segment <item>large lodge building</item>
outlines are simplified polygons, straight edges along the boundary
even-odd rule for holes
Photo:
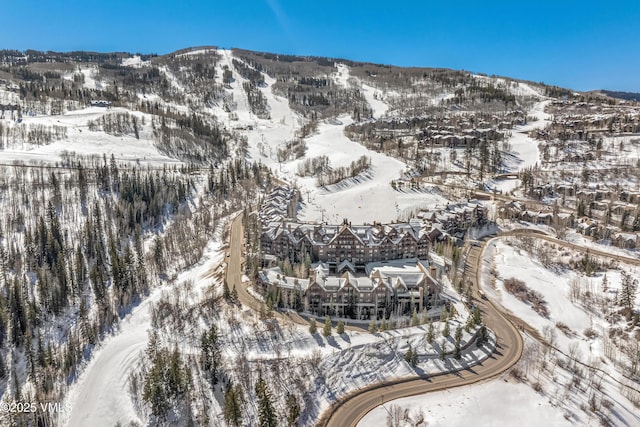
[[[310,274],[309,279],[286,277],[278,267],[260,271],[258,281],[264,293],[269,293],[278,307],[291,308],[319,315],[327,314],[362,319],[388,317],[391,313],[404,314],[430,307],[437,299],[439,284],[429,259],[434,257],[430,250],[437,241],[447,239],[460,242],[470,227],[486,223],[487,208],[477,201],[450,204],[439,210],[423,211],[407,223],[353,225],[346,219],[339,225],[304,223],[293,220],[299,198],[295,190],[287,186],[280,186],[267,197],[259,213],[263,228],[259,244],[266,259],[318,265]],[[399,263],[404,266],[399,270],[390,267]]]
[[[419,223],[361,225],[353,226],[345,220],[342,225],[304,224],[284,221],[270,224],[261,235],[261,248],[263,253],[272,255],[280,259],[288,259],[293,263],[303,262],[308,258],[312,262],[324,262],[331,270],[339,273],[347,268],[355,272],[364,271],[364,265],[373,262],[411,258],[426,259],[432,244],[442,233],[439,229],[423,226]]]
[[[436,279],[436,268],[416,259],[367,264],[366,275],[356,276],[347,270],[339,276],[331,276],[326,264],[320,263],[311,271],[308,279],[286,277],[278,267],[260,271],[258,278],[258,282],[264,292],[272,295],[274,306],[302,311],[318,315],[329,315],[363,320],[387,318],[393,313],[400,315],[410,314],[414,309],[419,312],[434,305],[441,286]]]

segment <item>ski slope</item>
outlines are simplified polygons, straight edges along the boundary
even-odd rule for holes
[[[504,157],[507,171],[512,172],[518,172],[534,166],[540,162],[540,153],[537,141],[529,136],[529,132],[538,129],[543,129],[550,123],[550,116],[543,111],[550,101],[547,100],[536,103],[528,115],[538,119],[521,126],[517,126],[512,130],[512,134],[508,141],[509,146],[511,147],[510,155]],[[492,180],[488,183],[489,187],[505,193],[517,188],[520,184],[520,180],[516,179],[506,179],[504,180]]]
[[[66,127],[67,136],[63,139],[44,145],[17,144],[0,151],[0,163],[11,163],[15,161],[22,161],[28,164],[35,163],[53,163],[61,161],[66,155],[74,153],[83,156],[114,157],[117,161],[136,162],[146,165],[182,164],[177,160],[169,157],[159,152],[153,141],[150,116],[123,108],[113,108],[89,107],[81,110],[71,111],[61,115],[51,116],[27,116],[22,119],[25,126],[36,125]],[[139,140],[130,135],[114,136],[101,131],[89,131],[87,123],[91,120],[96,120],[106,114],[127,112],[136,116],[139,120],[144,116],[147,124],[141,127]],[[2,121],[4,126],[20,126],[6,119]]]
[[[242,84],[245,80],[234,71],[234,81],[230,85],[237,108],[236,113],[238,120],[230,120],[230,114],[219,107],[214,112],[227,125],[239,129],[248,139],[249,155],[252,160],[259,161],[268,166],[281,178],[298,185],[304,197],[304,203],[299,214],[300,220],[311,221],[340,222],[346,217],[355,224],[376,221],[391,222],[417,207],[429,207],[446,204],[446,200],[437,194],[426,192],[401,192],[393,190],[390,183],[402,176],[407,165],[400,161],[367,149],[361,145],[348,139],[344,134],[344,127],[353,122],[349,116],[342,116],[335,120],[320,123],[316,132],[306,139],[307,151],[305,157],[297,160],[279,163],[276,156],[277,150],[287,141],[296,137],[296,132],[303,123],[303,118],[290,108],[288,100],[274,94],[271,87],[276,81],[264,74],[266,86],[260,89],[269,104],[271,119],[260,119],[251,113]],[[316,157],[321,155],[329,156],[331,167],[347,166],[362,155],[371,157],[372,168],[370,172],[325,188],[318,187],[314,177],[301,178],[296,175],[297,165],[306,158]],[[363,85],[364,96],[371,105],[376,116],[381,116],[388,110],[388,104],[373,98],[374,88]],[[340,85],[350,85],[353,81],[346,65],[338,63],[333,78]],[[232,70],[233,51],[219,50],[220,57],[219,68],[226,66]]]

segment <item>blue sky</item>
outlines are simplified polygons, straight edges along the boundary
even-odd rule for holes
[[[397,65],[443,67],[495,74],[554,84],[579,90],[608,89],[640,92],[640,0],[606,2],[585,0],[492,1],[486,2],[469,0],[411,1],[310,0],[202,1],[127,0],[99,1],[89,0],[41,1],[5,1],[0,11],[0,47],[16,49],[122,51],[163,54],[185,47],[200,45],[243,48],[280,53],[326,56]]]

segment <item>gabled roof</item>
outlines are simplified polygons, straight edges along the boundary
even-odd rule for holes
[[[355,273],[356,269],[355,265],[348,260],[344,260],[336,267],[336,271],[339,273],[347,269],[352,270],[350,271]],[[349,274],[348,272],[344,274]]]

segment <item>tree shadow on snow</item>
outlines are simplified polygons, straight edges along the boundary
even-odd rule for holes
[[[315,333],[314,335],[313,333],[313,337],[320,348],[325,346],[325,342],[324,341],[320,335],[319,333]]]
[[[338,349],[343,349],[333,336],[329,336],[328,338],[327,336],[327,342],[329,345]]]

